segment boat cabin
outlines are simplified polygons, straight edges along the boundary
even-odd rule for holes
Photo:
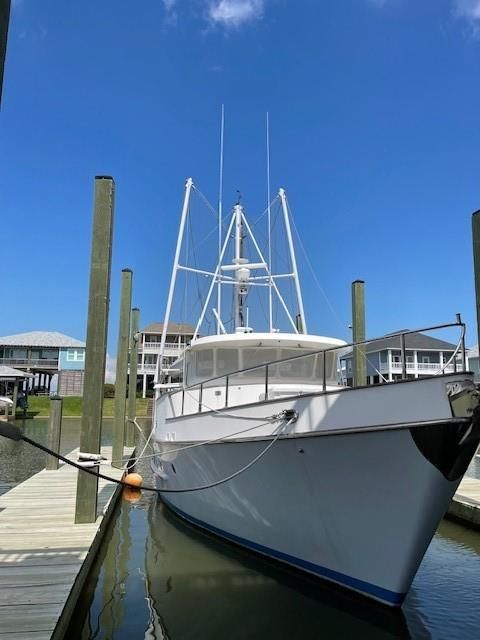
[[[268,367],[268,383],[285,384],[309,384],[318,385],[323,383],[323,350],[344,345],[342,341],[327,337],[290,334],[249,333],[238,335],[209,336],[199,339],[186,349],[184,356],[171,367],[184,372],[184,386],[190,387],[202,384],[206,386],[225,386],[225,376],[232,378],[229,382],[242,380],[242,384],[263,383],[266,373],[265,364],[272,363]],[[328,386],[337,385],[337,371],[338,351],[327,352],[326,375]]]

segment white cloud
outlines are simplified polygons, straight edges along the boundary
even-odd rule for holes
[[[480,0],[454,0],[454,6],[456,14],[473,20],[480,20]]]
[[[480,0],[453,0],[453,6],[455,15],[467,20],[474,34],[479,35],[480,33]]]
[[[211,22],[227,28],[237,28],[248,22],[262,18],[264,9],[265,0],[209,0],[208,9],[208,16]]]
[[[168,24],[173,25],[177,23],[177,18],[178,18],[177,14],[176,9],[177,0],[162,0],[164,6],[165,14],[165,22]]]

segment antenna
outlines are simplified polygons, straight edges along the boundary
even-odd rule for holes
[[[268,269],[271,276],[272,270],[272,262],[271,239],[271,214],[270,199],[271,201],[270,192],[270,151],[269,128],[269,114],[267,111],[266,116],[266,151],[267,173],[267,212],[268,234]],[[270,276],[269,285],[269,331],[273,332],[273,319],[272,296],[272,279]]]
[[[219,185],[218,216],[218,248],[219,264],[221,259],[222,241],[223,195],[223,174],[224,152],[224,104],[222,104],[221,111],[220,151]],[[217,334],[220,334],[222,328],[221,315],[221,280],[219,276],[218,282],[217,297],[217,307],[218,311],[217,324]]]

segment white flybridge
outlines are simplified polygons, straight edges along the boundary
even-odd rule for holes
[[[157,453],[152,464],[163,501],[183,518],[243,546],[393,606],[400,606],[430,541],[480,441],[480,429],[473,375],[465,371],[464,326],[462,322],[423,329],[430,330],[455,326],[461,331],[455,357],[455,373],[433,377],[400,381],[381,385],[351,388],[339,384],[337,358],[350,346],[340,339],[308,335],[285,191],[278,192],[291,268],[273,274],[269,220],[267,256],[263,254],[240,203],[234,206],[225,236],[219,223],[218,264],[212,271],[179,263],[193,185],[191,178],[187,183],[168,299],[157,374],[154,438]],[[211,278],[191,343],[177,362],[164,368],[162,358],[178,272],[184,271]],[[268,331],[256,331],[257,321],[250,317],[244,300],[252,287],[262,287],[268,301]],[[233,292],[233,325],[229,333],[221,311],[227,287]],[[295,311],[290,310],[278,283],[287,277],[294,281]],[[281,333],[273,327],[273,300],[284,312],[290,331]],[[216,335],[203,335],[201,328],[207,313],[215,319]],[[405,337],[415,332],[397,334],[403,362],[405,362]],[[245,239],[253,249],[251,256],[245,255]],[[217,308],[211,307],[216,290]],[[226,250],[233,240],[233,253]]]

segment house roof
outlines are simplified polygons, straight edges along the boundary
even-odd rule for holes
[[[167,329],[167,334],[172,335],[194,335],[194,329],[191,325],[179,323],[169,322]],[[157,333],[161,334],[163,331],[163,323],[151,323],[143,329],[143,333]]]
[[[68,347],[85,347],[85,342],[76,339],[58,332],[36,331],[23,333],[0,337],[0,346],[39,347],[51,347],[55,348]]]
[[[10,379],[19,378],[21,379],[33,377],[33,375],[13,368],[5,365],[0,365],[0,379]]]
[[[413,333],[405,335],[405,348],[409,350],[434,351],[455,351],[456,345],[427,335],[422,333]],[[372,343],[366,344],[366,353],[372,353],[389,349],[401,349],[399,332],[408,331],[405,329],[393,334],[388,334],[383,338]],[[349,352],[343,355],[343,359],[352,355],[352,349]]]

